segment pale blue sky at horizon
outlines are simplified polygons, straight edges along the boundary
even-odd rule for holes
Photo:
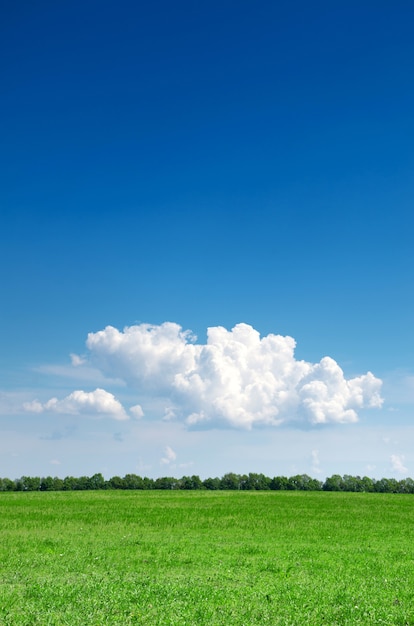
[[[409,2],[280,2],[138,3],[89,0],[55,3],[8,3],[0,25],[2,150],[1,158],[0,476],[123,474],[221,476],[227,471],[290,475],[303,472],[322,479],[334,473],[397,477],[414,476],[413,255],[414,150],[413,5]]]

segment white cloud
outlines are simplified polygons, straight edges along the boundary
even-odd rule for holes
[[[404,465],[404,459],[405,459],[404,455],[402,455],[392,454],[390,458],[393,471],[394,471],[400,474],[406,474],[408,473],[408,469]]]
[[[6,416],[12,416],[20,413],[23,402],[30,402],[31,392],[29,391],[9,391],[5,392],[0,390],[0,417]]]
[[[314,364],[294,358],[296,342],[292,337],[270,334],[262,338],[255,329],[242,322],[229,331],[222,327],[208,328],[207,344],[196,344],[194,335],[173,323],[167,322],[158,326],[143,324],[127,327],[122,332],[111,326],[96,333],[89,333],[87,341],[91,362],[107,376],[122,379],[143,393],[165,398],[164,413],[170,418],[184,419],[188,426],[210,427],[222,425],[248,429],[255,425],[278,425],[284,423],[320,424],[357,422],[358,418],[357,409],[379,407],[383,404],[380,395],[382,381],[370,373],[347,380],[340,366],[331,357],[325,357],[318,363]]]
[[[32,401],[23,403],[23,407],[26,411],[36,413],[43,413],[45,409],[45,405],[36,400]]]
[[[130,413],[137,419],[143,418],[144,414],[142,407],[138,404],[131,407],[130,408]]]
[[[168,465],[170,464],[176,460],[177,456],[176,452],[169,446],[166,446],[163,459],[162,457],[160,463],[164,465]]]
[[[320,474],[321,472],[319,456],[319,451],[315,449],[311,451],[312,467],[312,471],[317,474]]]
[[[82,365],[85,364],[86,360],[85,358],[81,356],[74,353],[72,353],[70,354],[71,362],[72,366],[77,367]]]
[[[176,415],[176,413],[173,407],[169,406],[166,406],[164,409],[163,421],[169,421],[175,419]]]
[[[183,331],[179,325],[170,322],[166,322],[158,326],[143,324],[127,327],[122,332],[111,326],[107,326],[104,330],[94,333],[89,333],[86,344],[92,354],[92,359],[103,372],[116,372],[116,376],[133,383],[139,382],[156,389],[164,388],[168,389],[173,383],[175,375],[179,372],[191,370],[195,364],[195,355],[199,348],[190,343],[196,339],[189,331]]]
[[[56,398],[52,398],[45,403],[41,403],[37,400],[24,403],[23,407],[26,411],[38,413],[51,412],[63,414],[78,415],[90,415],[100,417],[110,417],[117,420],[123,420],[128,419],[128,415],[120,402],[110,393],[98,387],[95,391],[87,392],[80,390],[73,391],[71,394],[60,400]]]

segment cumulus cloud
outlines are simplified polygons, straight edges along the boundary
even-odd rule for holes
[[[142,407],[138,404],[131,407],[130,408],[130,413],[137,419],[143,418],[144,414]]]
[[[128,419],[128,415],[120,402],[116,399],[114,395],[98,387],[95,391],[87,392],[80,390],[73,391],[71,394],[60,400],[57,398],[52,398],[45,403],[42,403],[36,400],[31,402],[26,402],[23,406],[26,411],[38,413],[51,412],[63,414],[78,415],[83,414],[101,417],[110,417],[117,420],[123,420]]]
[[[158,326],[142,324],[125,328],[122,332],[111,326],[107,326],[104,330],[89,334],[86,344],[90,351],[94,361],[102,372],[117,372],[116,376],[130,383],[141,383],[158,390],[162,388],[169,389],[177,373],[190,371],[194,368],[196,355],[200,347],[192,344],[195,338],[189,331],[182,331],[181,327],[174,323],[167,322]]]
[[[165,449],[164,456],[165,457],[161,458],[161,464],[165,465],[169,465],[170,464],[176,460],[177,456],[176,452],[169,446],[166,446]]]
[[[139,324],[120,331],[112,326],[88,335],[87,344],[91,362],[107,376],[122,379],[142,392],[164,397],[165,401],[164,411],[167,418],[184,419],[188,426],[207,427],[223,425],[248,429],[255,425],[278,425],[291,422],[305,424],[350,423],[358,420],[358,409],[382,406],[380,393],[382,382],[370,372],[348,380],[335,360],[327,356],[315,364],[296,359],[294,353],[296,342],[292,337],[270,334],[262,338],[256,330],[242,322],[229,331],[222,327],[209,327],[206,344],[197,344],[195,336],[189,331],[185,331],[177,324],[167,322],[160,325]]]
[[[404,465],[404,459],[405,459],[404,455],[402,455],[392,454],[390,458],[393,471],[394,471],[400,474],[406,474],[408,473],[408,469]]]

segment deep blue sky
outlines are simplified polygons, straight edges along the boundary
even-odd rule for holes
[[[229,329],[239,322],[250,324],[262,334],[292,335],[298,342],[296,356],[316,363],[327,354],[339,363],[348,377],[371,371],[378,377],[412,381],[413,367],[414,84],[412,70],[414,62],[414,5],[410,2],[151,2],[76,1],[6,3],[0,27],[0,113],[2,121],[0,161],[0,279],[1,283],[0,369],[5,395],[23,387],[35,396],[53,382],[32,373],[40,365],[66,362],[70,352],[83,353],[86,336],[110,324],[118,328],[141,322],[156,324],[171,321],[194,331],[204,343],[207,327],[221,325]],[[401,422],[410,424],[414,399],[413,391]]]

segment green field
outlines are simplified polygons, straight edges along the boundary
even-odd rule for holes
[[[394,626],[414,623],[414,498],[409,495],[309,492],[267,492],[97,491],[91,492],[0,493],[1,562],[0,571],[0,625],[102,625],[107,624],[180,625],[323,625],[387,624]]]

